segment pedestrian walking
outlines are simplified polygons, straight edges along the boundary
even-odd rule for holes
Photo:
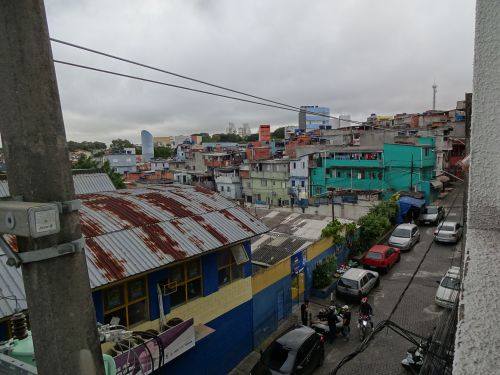
[[[328,315],[327,318],[327,322],[329,329],[329,343],[333,343],[336,337],[336,325],[338,320],[334,306],[330,306],[329,310],[330,310]]]

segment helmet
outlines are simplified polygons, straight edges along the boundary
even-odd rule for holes
[[[367,303],[368,302],[368,298],[367,297],[363,297],[361,300],[361,303]]]
[[[342,310],[346,311],[350,309],[349,308],[348,305],[344,305],[342,308]]]
[[[329,306],[329,310],[334,311],[335,309],[335,307],[333,306]]]

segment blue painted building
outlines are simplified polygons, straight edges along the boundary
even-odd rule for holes
[[[330,108],[315,105],[313,106],[301,106],[299,114],[299,129],[305,131],[320,129],[328,129],[330,126]]]
[[[229,371],[253,349],[253,314],[249,239],[267,231],[266,226],[229,201],[201,187],[174,186],[104,192],[77,196],[82,200],[81,217],[82,232],[85,238],[87,263],[97,320],[105,324],[118,317],[120,324],[133,331],[162,330],[162,325],[172,324],[171,319],[194,320],[189,332],[194,345],[181,354],[169,357],[167,363],[156,374],[223,374]],[[3,261],[0,266],[0,312],[6,311],[0,318],[0,335],[8,334],[7,317],[16,307],[12,299],[2,299],[4,292],[12,293],[22,302],[25,298],[20,269],[8,268]],[[111,353],[111,345],[103,344],[102,351]],[[25,303],[20,307],[26,309]]]

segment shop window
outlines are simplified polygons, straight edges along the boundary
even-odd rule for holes
[[[217,254],[218,268],[218,282],[219,286],[223,286],[243,277],[243,264],[238,265],[236,262],[231,249],[226,249],[221,251]]]
[[[112,318],[119,318],[119,324],[129,327],[147,320],[149,315],[148,306],[147,285],[146,278],[140,278],[109,288],[103,290],[104,320],[106,324],[110,322]]]
[[[170,268],[168,270],[168,283],[172,290],[175,290],[170,295],[170,306],[173,307],[184,304],[202,295],[202,276],[200,259],[196,259]]]

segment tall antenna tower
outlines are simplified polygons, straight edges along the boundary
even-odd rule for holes
[[[433,92],[433,102],[432,109],[435,110],[436,108],[436,100],[437,86],[435,82],[434,83],[432,86]]]

